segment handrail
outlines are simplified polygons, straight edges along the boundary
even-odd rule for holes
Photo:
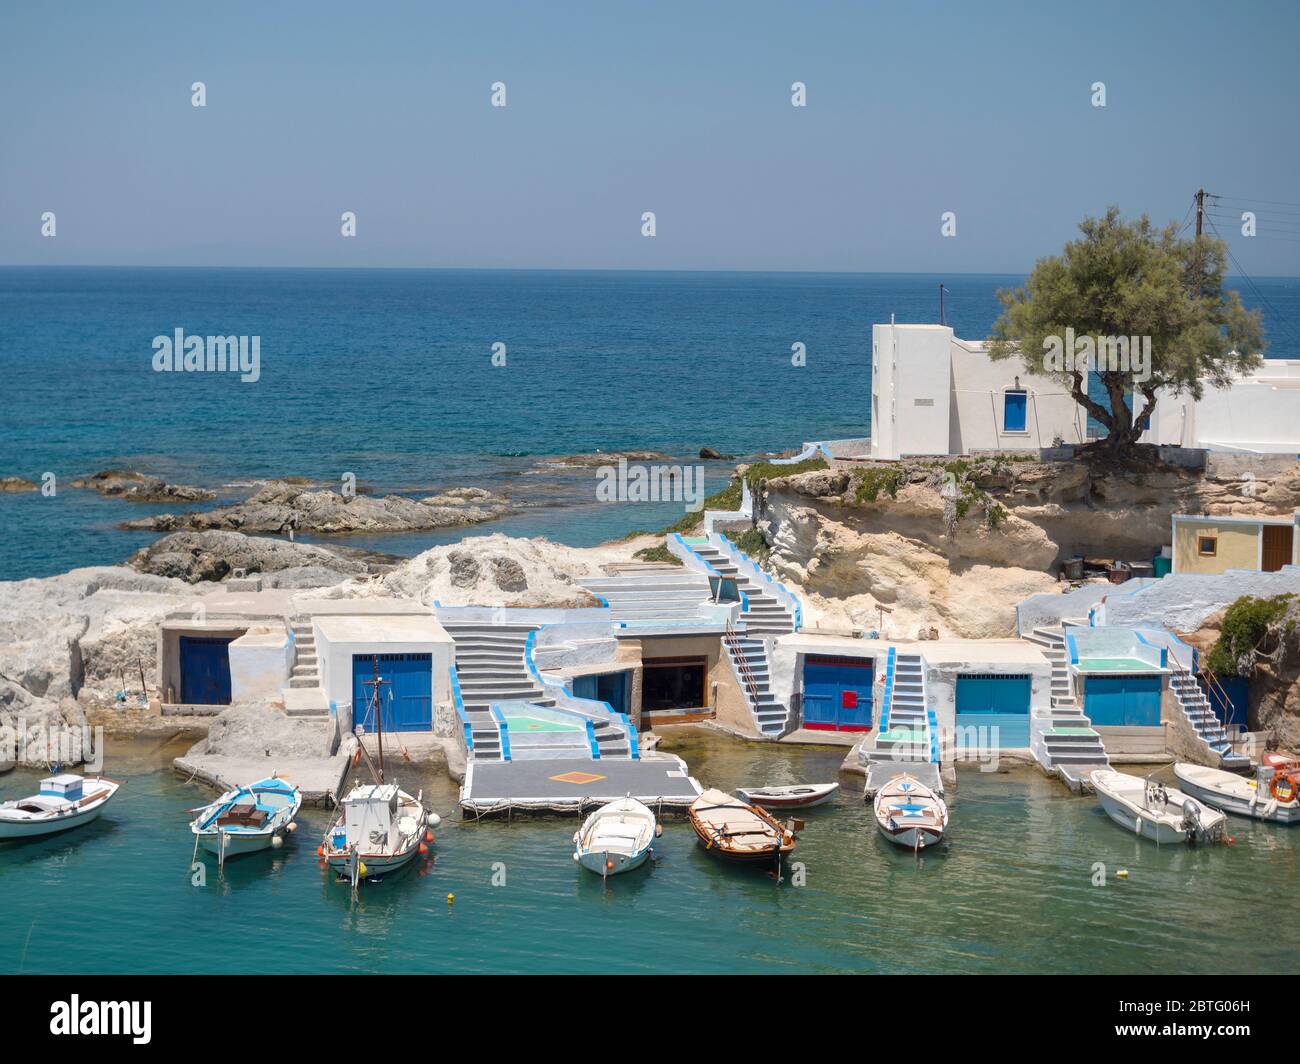
[[[1227,737],[1232,754],[1238,754],[1236,747],[1242,732],[1239,725],[1230,726],[1227,720],[1232,701],[1214,673],[1208,668],[1203,660],[1198,660],[1199,671],[1197,675],[1205,681],[1207,692],[1217,695],[1222,709],[1222,714],[1215,714]],[[1214,711],[1214,702],[1212,698],[1206,698],[1211,710]]]
[[[738,664],[742,680],[749,692],[751,705],[757,707],[759,700],[759,694],[756,681],[750,668],[747,660],[739,644],[733,624],[728,620],[724,634],[724,639],[732,653],[733,658]]]

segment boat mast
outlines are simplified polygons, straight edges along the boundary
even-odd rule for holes
[[[375,712],[376,731],[378,746],[378,780],[379,784],[384,784],[384,763],[382,729],[382,708],[380,694],[380,687],[390,682],[381,680],[378,665],[378,656],[373,654],[372,659],[374,671],[374,677],[372,681],[364,681],[363,686],[372,687],[371,704]]]

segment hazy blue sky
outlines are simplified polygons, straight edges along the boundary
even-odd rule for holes
[[[19,3],[0,0],[0,264],[483,266],[1021,272],[1070,237],[1079,218],[1109,205],[1181,221],[1197,185],[1245,201],[1299,202],[1300,3],[1282,2],[815,3],[606,0],[521,3]],[[1261,214],[1261,238],[1231,242],[1248,273],[1300,275],[1300,207],[1276,205],[1272,231]],[[341,211],[357,211],[359,236],[339,237]],[[58,237],[40,237],[40,214],[57,212]],[[957,237],[940,237],[940,213],[957,212]],[[492,108],[489,85],[505,81],[509,106]],[[209,106],[191,107],[190,84],[205,81]],[[808,107],[790,106],[793,81],[807,83]],[[658,236],[640,236],[640,215],[656,211]],[[1092,82],[1106,82],[1107,107],[1090,106]]]

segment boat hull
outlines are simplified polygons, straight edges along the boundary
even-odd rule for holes
[[[769,810],[789,810],[813,808],[825,804],[833,799],[838,790],[838,783],[828,787],[810,787],[807,794],[786,794],[755,789],[751,790],[740,789],[736,792],[745,801],[752,805],[757,805]]]
[[[1204,785],[1178,771],[1175,765],[1175,775],[1179,782],[1179,789],[1204,804],[1225,813],[1262,821],[1289,825],[1300,823],[1300,803],[1281,804],[1270,799],[1253,803],[1246,797],[1227,793],[1213,787]]]
[[[1102,808],[1113,821],[1130,831],[1143,837],[1161,844],[1175,844],[1188,842],[1189,832],[1166,822],[1143,814],[1131,808],[1125,803],[1098,789],[1097,795]]]
[[[227,833],[224,851],[225,859],[263,851],[273,847],[275,837],[283,837],[283,831],[271,833],[254,835]],[[211,855],[220,857],[222,853],[220,836],[209,831],[199,836],[200,847]]]
[[[878,820],[877,827],[882,836],[895,845],[908,850],[916,850],[932,847],[943,840],[942,830],[918,826],[893,829]]]
[[[106,801],[92,809],[67,815],[56,820],[24,821],[11,821],[0,818],[0,840],[30,838],[61,833],[76,828],[84,826],[98,818]]]
[[[632,854],[610,853],[602,851],[582,851],[575,853],[575,860],[584,868],[598,875],[607,876],[629,872],[642,866],[650,856],[652,850],[648,848]],[[607,868],[607,862],[611,867]]]

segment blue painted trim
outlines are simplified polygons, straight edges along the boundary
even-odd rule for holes
[[[932,707],[927,707],[927,727],[929,732],[930,762],[938,764],[939,760],[937,737],[937,719],[935,711]]]
[[[1071,664],[1077,666],[1079,663],[1077,645],[1073,635],[1067,630],[1063,630],[1069,658]]]
[[[594,723],[589,719],[585,720],[587,736],[593,760],[599,760],[600,756],[599,747],[595,737],[594,728]]]
[[[891,706],[896,655],[896,650],[895,646],[890,646],[887,653],[885,683],[882,699],[882,709],[879,728],[880,733],[887,732],[889,727],[888,723]]]
[[[592,593],[602,604],[606,608],[610,608],[610,604],[608,600],[605,596],[598,593]]]
[[[717,533],[718,546],[731,556],[737,556],[747,562],[753,570],[753,574],[746,574],[757,577],[785,593],[789,601],[783,604],[788,608],[793,607],[793,619],[794,631],[800,630],[802,612],[800,599],[782,583],[777,581],[746,553],[725,536]],[[712,543],[713,536],[709,536]]]
[[[330,700],[329,705],[330,716],[335,716],[337,713],[337,706],[335,700]]]
[[[463,699],[456,667],[453,663],[449,668],[449,672],[453,695],[454,708],[462,724],[467,749],[467,753],[472,753],[473,747],[472,727],[464,707]]]
[[[490,712],[497,724],[499,733],[502,759],[507,762],[511,760],[508,722],[497,704],[491,704]]]
[[[629,741],[629,755],[632,760],[640,760],[639,744],[638,733],[636,727],[631,722],[628,714],[624,713],[615,714],[623,721]]]

